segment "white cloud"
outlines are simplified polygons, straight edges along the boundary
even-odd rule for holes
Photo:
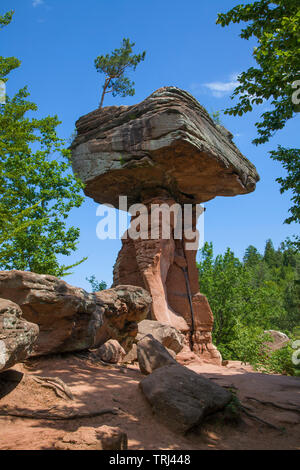
[[[229,77],[228,81],[223,82],[219,81],[212,82],[203,84],[203,86],[207,88],[211,91],[213,96],[218,97],[222,97],[229,93],[230,93],[240,84],[237,80],[237,74],[234,74]]]
[[[33,0],[32,5],[34,7],[36,7],[43,4],[44,2],[44,0]]]

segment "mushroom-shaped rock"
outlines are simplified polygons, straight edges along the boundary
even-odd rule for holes
[[[119,206],[119,196],[127,196],[128,205],[142,203],[146,209],[137,224],[136,215],[131,209],[132,219],[130,230],[122,238],[122,247],[114,268],[114,285],[127,284],[146,288],[152,295],[152,319],[172,326],[186,335],[186,345],[203,359],[220,364],[221,356],[212,344],[211,335],[213,316],[206,297],[199,292],[198,275],[196,260],[198,233],[196,228],[199,212],[196,206],[217,196],[233,196],[253,192],[259,177],[253,164],[242,155],[232,140],[233,135],[222,126],[215,124],[206,111],[192,95],[175,87],[164,87],[156,91],[143,101],[133,106],[108,107],[96,110],[80,118],[76,123],[77,135],[71,146],[73,170],[85,183],[85,194],[99,203],[108,204],[124,209]],[[168,220],[169,236],[163,234],[163,222],[159,214],[161,206],[170,211],[176,210]],[[189,235],[184,231],[180,237],[174,235],[177,227],[188,227]],[[132,236],[132,227],[141,227],[140,236]],[[190,218],[181,208],[191,207]],[[154,206],[159,206],[155,218],[152,211]]]
[[[85,193],[99,203],[109,203],[118,208],[119,195],[127,195],[129,204],[143,202],[145,191],[157,188],[165,188],[178,203],[199,203],[207,201],[217,196],[232,196],[248,193],[254,190],[259,177],[253,164],[242,155],[232,140],[232,135],[222,126],[216,125],[207,112],[192,95],[175,87],[165,87],[157,90],[142,102],[132,106],[108,107],[94,111],[80,118],[76,124],[77,136],[71,146],[74,172],[85,182]],[[155,189],[152,195],[156,196]]]

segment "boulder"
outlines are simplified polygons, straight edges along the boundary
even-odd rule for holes
[[[154,320],[142,320],[138,325],[138,333],[136,337],[136,341],[138,342],[146,336],[150,334],[165,347],[171,356],[175,359],[176,355],[183,349],[184,345],[185,338],[183,334],[182,334],[170,325],[164,324]],[[134,362],[138,360],[137,353],[137,346],[134,342],[130,351],[126,355],[123,359],[123,363],[130,363]]]
[[[269,350],[272,352],[276,350],[280,349],[285,346],[289,343],[290,339],[287,335],[279,331],[275,330],[267,330],[263,332],[271,336],[272,341],[268,341],[265,343]]]
[[[130,350],[125,356],[122,361],[124,363],[132,363],[137,361],[137,344],[135,343],[134,342]]]
[[[195,427],[201,424],[205,417],[221,410],[231,401],[232,395],[230,392],[209,380],[179,364],[174,364],[159,368],[139,382],[140,387],[158,419],[173,431],[183,434]]]
[[[91,427],[81,427],[75,432],[66,433],[61,439],[54,444],[55,449],[60,450],[127,450],[127,435],[118,428],[104,425],[97,428]]]
[[[0,299],[0,373],[16,364],[23,361],[31,354],[34,344],[38,337],[39,329],[37,325],[29,322],[22,319],[22,311],[18,305],[6,299]]]
[[[94,352],[95,357],[99,358],[100,359],[105,362],[110,363],[116,364],[122,361],[126,355],[125,351],[124,350],[117,340],[110,339],[101,346],[98,350]]]
[[[160,368],[167,365],[173,364],[177,364],[176,360],[172,357],[165,347],[150,334],[143,337],[137,344],[137,356],[139,364],[140,369],[143,374],[151,374],[155,369]]]
[[[0,295],[14,302],[20,306],[24,319],[38,325],[40,329],[40,333],[31,355],[41,355],[60,352],[77,351],[100,346],[110,339],[116,339],[126,351],[129,351],[137,333],[137,323],[147,317],[151,306],[151,297],[143,288],[131,286],[121,286],[95,293],[88,293],[80,288],[74,287],[53,276],[13,270],[14,271],[0,271]]]
[[[154,320],[146,320],[141,321],[138,325],[138,329],[137,340],[138,341],[148,334],[150,334],[165,347],[173,351],[177,354],[183,349],[185,337],[171,325],[164,324]]]
[[[178,203],[201,203],[212,199],[217,196],[232,196],[252,192],[259,178],[254,166],[238,149],[232,140],[232,135],[222,126],[216,125],[207,112],[193,96],[185,91],[172,86],[158,89],[143,101],[133,106],[114,106],[98,109],[82,117],[76,122],[77,134],[71,146],[73,171],[85,182],[85,194],[100,203],[109,203],[118,208],[119,195],[128,195],[128,204],[142,202],[144,190],[154,188],[164,188],[170,192]]]

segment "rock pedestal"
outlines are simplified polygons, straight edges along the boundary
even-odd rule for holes
[[[186,335],[186,348],[190,348],[205,360],[220,363],[221,356],[212,344],[211,336],[213,316],[206,297],[200,293],[196,263],[198,233],[196,229],[199,204],[210,200],[217,196],[233,196],[252,192],[259,178],[255,168],[240,152],[232,141],[233,137],[224,127],[214,123],[206,111],[191,94],[174,87],[164,87],[155,92],[143,101],[133,106],[108,107],[96,110],[81,118],[76,122],[77,135],[71,146],[73,170],[85,183],[85,193],[99,203],[112,205],[119,209],[119,196],[127,196],[128,205],[142,204],[139,209],[135,206],[129,210],[132,215],[131,226],[123,237],[121,250],[114,268],[114,286],[125,284],[143,287],[152,295],[152,309],[151,318],[173,326]],[[170,219],[154,216],[161,210],[167,212],[172,207]],[[191,211],[191,217],[182,210],[188,206]],[[177,236],[179,227],[186,228]]]
[[[196,267],[196,258],[199,234],[196,228],[197,218],[196,206],[192,212],[192,231],[190,240],[183,238],[176,239],[176,226],[181,225],[183,235],[185,222],[183,206],[176,204],[175,200],[168,194],[143,201],[148,211],[139,217],[141,238],[135,239],[130,238],[131,228],[123,235],[122,245],[114,269],[114,286],[125,283],[142,287],[150,292],[153,300],[151,314],[151,318],[160,322],[171,325],[186,336],[186,345],[203,359],[219,363],[221,359],[220,355],[212,343],[211,333],[213,325],[213,315],[206,297],[199,292],[198,271]],[[169,226],[163,226],[163,219],[152,210],[153,206],[174,208],[173,212],[169,210],[170,218]],[[166,231],[170,228],[170,236],[164,237]],[[156,235],[157,239],[151,238],[151,232]],[[136,223],[136,217],[132,217],[133,223]],[[192,250],[191,245],[196,245]],[[167,217],[165,222],[169,222]]]

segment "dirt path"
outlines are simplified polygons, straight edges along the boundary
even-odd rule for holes
[[[29,413],[52,408],[51,412],[72,410],[79,413],[92,412],[103,409],[116,409],[118,414],[107,414],[97,417],[58,421],[0,416],[0,449],[53,449],[56,441],[60,440],[64,433],[74,431],[82,426],[97,427],[103,425],[118,426],[127,433],[129,449],[178,449],[182,450],[199,449],[300,449],[300,379],[286,376],[260,374],[252,371],[250,367],[242,366],[237,362],[230,362],[225,368],[205,364],[193,363],[189,365],[191,369],[206,376],[220,385],[232,388],[249,412],[283,430],[273,429],[244,415],[242,423],[236,425],[217,422],[204,424],[201,429],[184,437],[175,434],[157,421],[145,399],[138,388],[138,384],[142,377],[137,366],[121,367],[108,367],[93,363],[86,359],[69,355],[46,358],[32,359],[25,365],[19,365],[0,376],[0,409],[6,406]],[[72,401],[57,397],[53,390],[42,387],[29,376],[59,377],[70,387],[75,399]]]

